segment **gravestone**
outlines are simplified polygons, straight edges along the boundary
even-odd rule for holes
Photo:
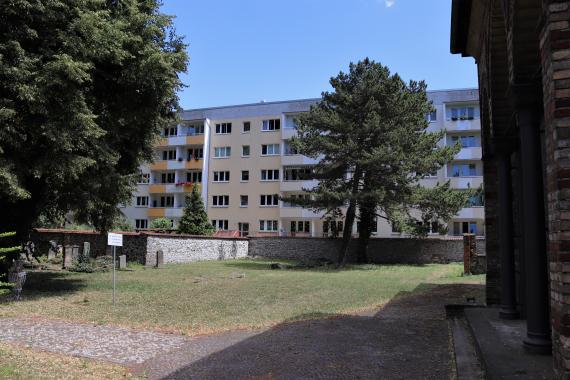
[[[156,268],[163,268],[164,266],[164,254],[162,250],[158,250],[156,256]]]
[[[84,242],[83,245],[83,255],[85,258],[89,258],[90,256],[90,243],[88,242]]]
[[[58,251],[57,241],[51,240],[49,241],[48,256],[48,260],[52,260],[56,258]]]
[[[120,255],[119,258],[119,269],[122,270],[127,269],[127,264],[126,255]]]
[[[10,269],[8,275],[8,282],[12,283],[11,292],[11,299],[15,301],[21,300],[21,294],[24,284],[26,280],[27,273],[23,270],[24,260],[15,260],[13,265]]]
[[[68,245],[64,247],[64,254],[63,267],[64,269],[68,269],[73,266],[73,262],[78,259],[79,255],[79,249],[80,247],[76,245]]]

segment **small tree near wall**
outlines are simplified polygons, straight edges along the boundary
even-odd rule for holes
[[[182,217],[179,223],[178,230],[180,233],[184,233],[196,235],[212,235],[214,231],[213,226],[209,223],[205,207],[196,185],[194,185],[190,196],[186,196],[186,202]]]

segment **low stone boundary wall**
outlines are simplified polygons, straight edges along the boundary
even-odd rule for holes
[[[415,264],[463,262],[463,237],[456,238],[374,238],[370,240],[368,252],[372,262],[379,264]],[[299,260],[322,259],[336,261],[342,239],[318,238],[283,237],[250,237],[249,255],[253,257],[260,257],[272,259],[295,259]],[[353,239],[351,243],[349,258],[353,261],[356,250],[357,239]]]
[[[162,250],[164,254],[164,263],[186,263],[198,261],[215,260],[221,260],[241,258],[248,256],[248,240],[243,238],[217,238],[161,234],[147,234],[146,257],[146,266],[154,266],[156,262],[156,254],[158,250]]]

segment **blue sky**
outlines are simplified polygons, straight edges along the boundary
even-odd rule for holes
[[[472,59],[449,54],[450,12],[451,0],[164,0],[163,11],[176,17],[174,22],[178,33],[185,36],[190,57],[189,70],[182,80],[189,86],[180,93],[181,104],[184,109],[257,102],[319,97],[322,91],[330,90],[329,78],[348,68],[348,64],[369,57],[386,65],[405,79],[426,80],[429,89],[477,87],[476,67]]]

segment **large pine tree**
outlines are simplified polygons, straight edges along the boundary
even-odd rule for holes
[[[311,192],[312,198],[302,205],[324,211],[328,214],[338,214],[340,209],[344,210],[345,219],[342,246],[338,260],[345,263],[355,220],[360,219],[359,261],[365,260],[373,220],[378,217],[386,219],[391,223],[400,225],[407,231],[420,235],[424,234],[427,223],[441,221],[458,212],[466,202],[467,194],[450,189],[449,184],[439,184],[433,189],[426,189],[419,186],[419,181],[440,168],[443,164],[452,159],[458,147],[438,146],[444,135],[444,131],[433,133],[427,131],[428,123],[425,116],[434,109],[427,97],[425,83],[413,81],[406,83],[396,74],[392,75],[387,67],[373,61],[367,59],[351,65],[348,73],[341,73],[329,81],[335,91],[323,93],[322,100],[307,113],[298,118],[298,135],[293,142],[301,154],[320,159],[311,176],[320,182]]]
[[[209,222],[205,207],[196,185],[194,185],[191,194],[186,197],[186,202],[182,217],[179,223],[178,230],[180,233],[184,233],[196,235],[211,235],[214,231],[214,227]]]
[[[178,75],[187,68],[186,46],[173,30],[172,17],[160,13],[160,0],[21,0],[2,2],[0,9],[0,195],[0,230],[17,231],[21,239],[25,239],[28,230],[41,215],[49,219],[72,210],[76,219],[104,230],[110,228],[117,214],[117,204],[130,201],[139,165],[152,159],[152,150],[161,129],[175,121],[178,104],[177,91],[182,85]]]

